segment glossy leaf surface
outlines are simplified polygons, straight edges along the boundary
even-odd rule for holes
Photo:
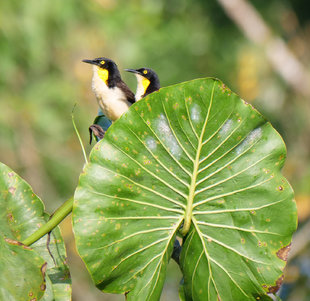
[[[74,226],[78,250],[86,264],[97,286],[104,291],[115,293],[127,293],[128,300],[159,300],[169,259],[178,229],[185,237],[180,262],[184,278],[184,295],[187,300],[246,300],[269,299],[267,293],[276,291],[280,284],[292,234],[296,228],[296,209],[291,188],[280,172],[285,159],[285,145],[277,132],[257,111],[234,94],[220,81],[213,79],[200,79],[161,89],[132,106],[127,113],[111,126],[103,140],[94,147],[90,157],[90,161],[80,178],[80,183],[75,195]]]
[[[1,214],[0,221],[0,230],[1,236],[10,240],[18,241],[22,241],[32,234],[48,220],[49,216],[45,213],[42,201],[35,195],[30,186],[13,171],[4,164],[0,163],[0,210]],[[46,245],[47,236],[43,237],[31,246],[29,258],[22,257],[15,255],[15,259],[11,258],[12,262],[11,268],[7,267],[10,273],[15,273],[14,262],[19,262],[20,272],[18,272],[20,278],[27,282],[32,280],[27,278],[35,271],[28,266],[27,268],[26,263],[32,261],[32,253],[42,261],[47,263],[45,277],[46,285],[40,295],[44,295],[41,300],[49,301],[51,300],[60,301],[71,300],[71,283],[69,271],[66,262],[66,253],[64,244],[59,229],[55,228],[51,235],[50,249],[56,262],[56,266],[48,251]],[[24,298],[19,299],[16,295],[16,300],[29,300]],[[26,266],[21,266],[24,260]],[[14,286],[13,281],[10,285]]]

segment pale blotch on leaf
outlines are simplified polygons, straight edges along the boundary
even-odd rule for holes
[[[182,151],[177,141],[172,132],[168,123],[168,122],[163,114],[161,114],[159,118],[157,120],[157,129],[160,134],[163,141],[166,141],[167,146],[169,149],[172,155],[178,160],[179,160],[182,154]]]
[[[232,120],[230,119],[228,119],[222,127],[220,131],[219,132],[220,135],[224,135],[228,133],[231,128],[233,124]]]
[[[157,146],[156,140],[152,137],[147,137],[145,142],[147,147],[151,150],[154,151],[156,150]]]
[[[236,153],[239,154],[240,154],[248,147],[255,142],[259,140],[262,136],[262,130],[261,128],[257,128],[250,132],[250,133],[244,140],[236,149]]]
[[[200,107],[196,104],[194,104],[191,109],[190,111],[191,119],[195,122],[199,122],[201,119],[200,113],[201,111]]]

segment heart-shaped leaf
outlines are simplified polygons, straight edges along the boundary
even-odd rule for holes
[[[244,102],[221,82],[214,79],[200,79],[161,89],[132,106],[127,113],[111,126],[103,140],[94,147],[90,157],[90,164],[85,168],[75,195],[75,203],[73,219],[78,251],[85,262],[97,286],[105,292],[126,293],[128,300],[159,300],[166,272],[166,267],[171,255],[175,238],[179,230],[184,237],[180,263],[184,278],[183,296],[188,300],[248,300],[269,299],[267,293],[276,291],[280,284],[292,234],[296,228],[296,209],[291,188],[280,172],[285,159],[285,146],[280,136],[266,120],[250,105]]]
[[[49,217],[44,211],[44,207],[42,202],[33,192],[30,186],[13,171],[5,165],[0,162],[0,235],[11,241],[23,241],[40,227],[45,224]],[[51,235],[50,250],[54,258],[51,257],[47,249],[47,235],[30,246],[33,251],[26,253],[22,258],[22,254],[14,255],[11,261],[19,262],[20,272],[16,272],[13,265],[7,270],[12,273],[15,278],[17,274],[26,282],[31,283],[30,277],[34,271],[31,267],[26,265],[26,263],[32,261],[31,256],[40,257],[43,263],[47,262],[46,271],[46,288],[45,293],[42,299],[46,301],[51,300],[60,301],[71,300],[71,283],[69,271],[66,261],[66,252],[59,228],[55,228]],[[28,300],[24,298],[19,298],[17,294],[14,300]],[[14,291],[14,282],[11,282],[10,290]],[[26,261],[25,256],[30,256]],[[21,266],[24,260],[25,266]],[[44,288],[40,295],[44,293]],[[20,249],[22,247],[17,245]]]

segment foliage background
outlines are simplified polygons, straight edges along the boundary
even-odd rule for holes
[[[75,118],[85,144],[88,140],[88,127],[96,116],[97,106],[90,87],[91,69],[88,65],[81,63],[82,59],[104,56],[114,59],[118,64],[125,81],[135,91],[135,78],[121,70],[125,68],[151,67],[160,75],[162,87],[200,77],[212,76],[220,78],[234,91],[253,105],[270,120],[283,137],[287,145],[289,155],[283,172],[294,188],[299,211],[300,226],[306,235],[300,237],[303,244],[307,245],[310,238],[308,221],[310,216],[310,138],[309,97],[299,95],[274,71],[266,57],[263,47],[258,46],[249,41],[225,13],[218,1],[152,0],[69,0],[65,1],[33,0],[23,1],[0,1],[0,160],[11,167],[30,183],[36,192],[45,202],[47,211],[51,212],[73,194],[83,163],[82,153],[71,123],[71,111],[76,102]],[[275,35],[281,37],[288,47],[309,71],[310,67],[310,3],[306,0],[274,0],[268,1],[250,0]],[[83,265],[76,255],[69,218],[62,225],[69,253],[69,262],[72,269],[74,300],[124,300],[121,296],[104,296],[92,285]],[[286,271],[286,284],[282,290],[283,300],[310,300],[310,253],[304,248],[291,261]],[[180,276],[176,264],[172,263],[162,300],[177,300],[176,292]],[[310,85],[305,81],[299,85]]]

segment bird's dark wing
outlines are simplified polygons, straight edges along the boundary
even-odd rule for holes
[[[135,103],[135,96],[134,94],[129,88],[123,81],[120,81],[116,83],[116,86],[122,90],[125,94],[128,102],[132,103],[131,104]]]

